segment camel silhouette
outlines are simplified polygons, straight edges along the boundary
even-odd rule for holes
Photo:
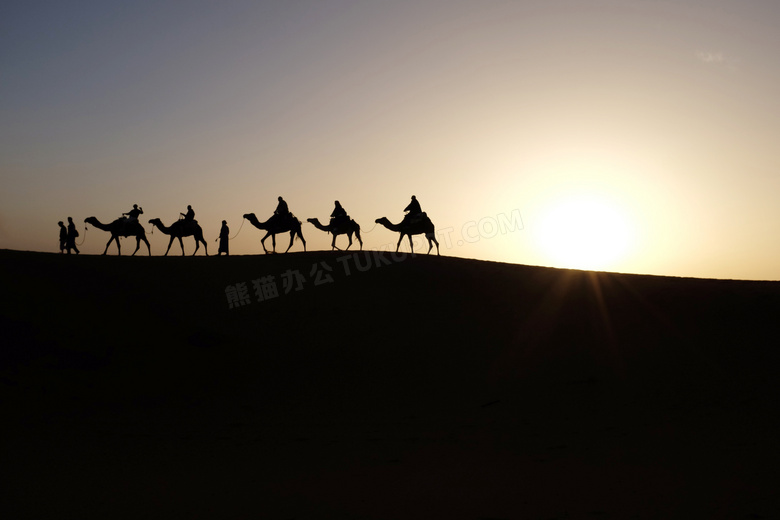
[[[397,245],[396,252],[398,252],[401,242],[406,234],[409,238],[410,246],[413,253],[413,246],[412,235],[420,234],[424,234],[428,241],[429,247],[428,254],[433,247],[432,243],[435,243],[437,250],[437,255],[439,255],[439,244],[435,237],[434,225],[424,212],[421,220],[406,223],[402,222],[398,224],[393,224],[385,217],[378,218],[375,222],[382,225],[388,229],[400,233],[400,237]]]
[[[266,231],[266,235],[260,240],[265,253],[269,253],[266,248],[264,242],[270,235],[272,239],[273,253],[276,253],[275,248],[275,234],[290,232],[290,244],[285,252],[289,251],[296,235],[301,239],[305,252],[306,248],[306,242],[302,234],[301,223],[298,219],[291,214],[287,217],[281,219],[272,217],[266,222],[259,222],[254,213],[249,213],[242,216],[258,229]]]
[[[322,225],[317,218],[310,218],[306,220],[313,224],[316,228],[333,234],[332,249],[340,249],[335,246],[336,237],[341,234],[346,234],[350,243],[346,248],[347,251],[352,244],[352,235],[354,233],[360,245],[360,249],[362,250],[362,240],[360,234],[360,227],[358,223],[352,219],[348,221],[340,223],[337,225],[329,224],[325,226]]]
[[[149,252],[149,256],[151,256],[150,245],[146,237],[145,231],[138,220],[129,220],[124,218],[120,218],[115,220],[109,224],[103,224],[94,216],[85,219],[85,223],[88,223],[97,228],[110,233],[111,236],[102,255],[106,255],[108,248],[112,241],[116,241],[119,256],[121,254],[120,237],[127,237],[132,236],[136,237],[137,246],[132,256],[139,250],[141,241],[146,244]]]
[[[185,255],[182,237],[194,236],[196,246],[193,257],[197,252],[202,241],[207,257],[208,255],[207,248],[207,244],[203,237],[202,229],[196,221],[192,221],[188,222],[184,220],[179,220],[175,222],[169,227],[165,226],[159,218],[153,218],[148,222],[165,234],[170,236],[168,247],[165,254],[166,257],[175,238],[178,238],[182,251],[182,255]]]

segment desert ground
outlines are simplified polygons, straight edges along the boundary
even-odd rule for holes
[[[0,380],[3,443],[0,464],[3,518],[112,518],[447,519],[774,518],[780,513],[778,386],[780,283],[679,278],[566,270],[434,256],[363,252],[317,252],[221,257],[78,256],[4,250],[0,252],[1,325]]]

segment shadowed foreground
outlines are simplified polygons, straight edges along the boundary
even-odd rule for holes
[[[141,518],[693,518],[769,518],[778,512],[778,420],[776,410],[780,283],[703,280],[581,272],[428,256],[409,257],[375,253],[312,252],[281,255],[195,258],[64,256],[0,250],[3,346],[0,351],[3,426],[3,508],[18,517]],[[273,276],[279,295],[257,300],[252,280]],[[235,288],[243,281],[252,302],[243,306]]]

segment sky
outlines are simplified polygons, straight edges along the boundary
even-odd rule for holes
[[[242,220],[251,211],[263,220],[272,214],[281,195],[301,221],[309,250],[329,250],[332,237],[304,221],[312,216],[326,222],[337,199],[362,228],[365,249],[394,249],[399,235],[374,223],[381,216],[398,223],[413,194],[436,226],[442,255],[523,264],[659,275],[768,280],[780,280],[780,151],[780,4],[774,0],[444,0],[114,1],[6,1],[0,3],[0,249],[58,252],[58,222],[72,216],[81,234],[83,254],[102,254],[109,234],[83,224],[86,216],[109,222],[138,204],[143,208],[142,223],[156,217],[169,225],[191,204],[213,255],[222,219],[231,229],[231,254],[260,254],[263,233]],[[164,254],[168,238],[156,230],[149,236],[153,255]],[[123,239],[123,255],[135,249],[133,239]],[[285,250],[290,238],[279,234],[276,249]],[[184,242],[188,255],[195,248],[191,237]],[[428,249],[418,237],[415,249]]]

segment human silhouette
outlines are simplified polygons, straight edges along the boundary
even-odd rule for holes
[[[418,219],[422,214],[421,206],[414,195],[411,196],[411,201],[404,210],[404,212],[408,212],[404,217],[403,222],[408,223]]]
[[[267,222],[272,225],[285,225],[288,221],[292,222],[294,219],[292,214],[289,210],[288,204],[280,195],[278,198],[278,204],[271,217]]]
[[[71,249],[75,251],[76,254],[79,254],[80,252],[76,246],[75,241],[79,234],[72,219],[72,217],[68,217],[67,235],[67,239],[66,244],[67,254],[71,254]]]
[[[127,221],[138,221],[139,215],[143,214],[143,210],[136,204],[134,204],[132,209],[128,212],[122,214],[123,216],[127,216]]]
[[[59,244],[60,254],[63,254],[65,252],[67,245],[68,233],[67,229],[62,221],[59,221],[58,224],[60,229],[59,232]]]
[[[337,226],[346,222],[349,220],[347,213],[338,200],[334,201],[335,207],[333,211],[330,216],[331,220],[330,222],[331,226]]]
[[[290,212],[287,203],[280,195],[278,198],[278,203],[277,207],[274,212],[274,216],[276,216],[280,219],[287,218],[290,214]]]
[[[224,252],[229,257],[229,229],[226,220],[223,220],[218,239],[219,239],[218,256],[220,256]]]
[[[183,217],[186,222],[190,222],[194,221],[195,212],[194,211],[191,205],[187,205],[187,212],[185,213],[181,213],[179,214]]]

